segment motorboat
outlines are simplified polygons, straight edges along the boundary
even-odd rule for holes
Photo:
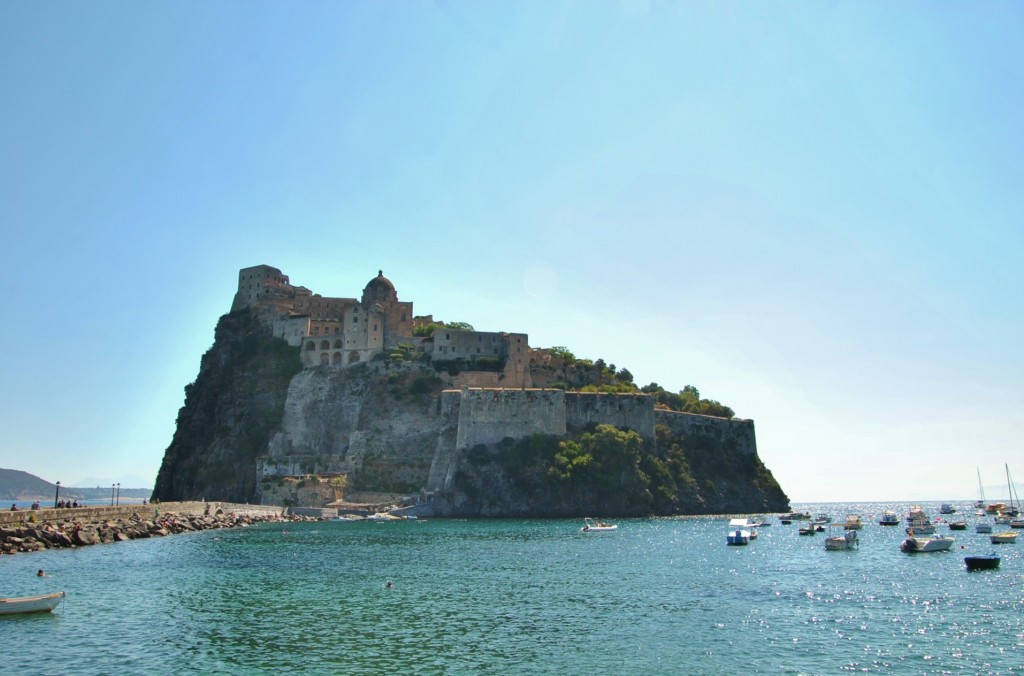
[[[989,570],[998,568],[1000,563],[1000,557],[993,553],[989,555],[982,555],[968,556],[964,559],[966,567],[968,571],[985,570]]]
[[[975,529],[976,533],[983,534],[992,533],[992,523],[985,521],[980,521],[976,524]]]
[[[935,532],[935,528],[931,521],[926,518],[912,521],[911,524],[905,531],[910,535],[933,535]]]
[[[845,521],[842,525],[847,530],[860,530],[862,527],[862,522],[861,517],[857,514],[848,514]]]
[[[908,523],[912,523],[915,521],[928,520],[927,516],[923,509],[919,506],[911,506],[908,513],[907,520]]]
[[[859,544],[858,534],[856,529],[847,529],[844,524],[832,524],[830,534],[825,539],[825,549],[830,551],[856,549]]]
[[[1020,529],[1024,528],[1024,518],[1018,518],[1020,517],[1011,519],[1009,524],[1011,528]]]
[[[617,530],[617,524],[609,524],[603,521],[593,519],[588,517],[584,519],[585,523],[580,532],[590,533],[588,532],[607,532]]]
[[[899,525],[900,521],[899,516],[893,511],[887,509],[879,519],[879,524],[883,526],[894,526]]]
[[[950,550],[954,542],[954,538],[946,536],[933,535],[931,538],[917,537],[912,534],[900,545],[901,551],[908,553],[926,553]]]
[[[61,591],[49,594],[24,597],[0,597],[0,615],[52,612],[65,598],[65,592]]]
[[[814,519],[814,523],[818,525],[822,525],[827,524],[832,522],[832,517],[827,514],[823,513],[818,513]]]
[[[946,522],[950,530],[966,530],[968,524],[962,519],[956,519],[958,520]]]
[[[952,514],[956,512],[956,509],[949,503],[941,503],[939,510],[940,514]]]
[[[403,521],[402,517],[384,512],[379,512],[365,517],[365,520],[370,521],[384,522],[395,521]]]
[[[780,515],[780,522],[786,525],[790,524],[794,521],[802,521],[811,520],[812,516],[808,513],[792,512],[791,513]]]
[[[814,535],[817,531],[816,526],[812,523],[808,522],[805,526],[801,526],[799,529],[799,535],[803,536],[808,535]]]
[[[749,528],[750,525],[746,519],[731,519],[729,525],[730,529],[727,535],[727,545],[734,546],[738,546],[747,545],[756,535],[752,537],[752,532]]]
[[[990,535],[990,540],[992,544],[1011,544],[1015,543],[1018,535],[1018,533],[1011,531],[1001,531],[1003,532],[995,533]]]

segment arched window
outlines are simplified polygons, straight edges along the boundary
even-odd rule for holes
[[[329,341],[325,340],[322,340],[320,344],[320,349],[325,350],[326,350],[330,349],[330,345]]]
[[[355,363],[360,361],[360,357],[357,351],[350,352],[348,360],[349,364]]]
[[[307,351],[311,351],[315,350],[315,342],[313,341],[308,341],[306,345],[306,349]]]
[[[338,365],[342,364],[342,356],[341,352],[334,352],[332,356],[332,365]]]
[[[334,347],[335,349],[339,349],[343,347],[342,341],[340,339],[336,339],[334,342]]]
[[[323,351],[320,355],[320,364],[324,366],[329,365],[329,357],[328,353],[324,352]]]

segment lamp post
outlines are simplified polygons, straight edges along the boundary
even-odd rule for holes
[[[55,500],[54,505],[55,510],[57,507],[59,496],[60,485],[60,481],[57,481],[56,484]]]
[[[112,484],[111,491],[111,498],[110,505],[112,506],[114,505],[115,491],[115,484]]]
[[[120,484],[119,482],[115,485],[117,485],[117,496],[115,501],[115,505],[119,505],[119,498]]]

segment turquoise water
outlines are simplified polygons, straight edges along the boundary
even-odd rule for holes
[[[580,534],[578,520],[524,520],[274,524],[0,558],[0,595],[19,595],[66,589],[67,603],[54,615],[0,618],[0,639],[5,647],[1,671],[14,674],[205,673],[229,674],[536,673],[578,674],[781,673],[1024,673],[1024,543],[998,547],[1004,561],[998,571],[966,573],[962,555],[993,551],[986,536],[957,531],[954,552],[906,556],[898,550],[903,528],[878,527],[875,517],[888,507],[905,514],[907,505],[832,505],[800,505],[839,517],[858,511],[865,519],[859,551],[825,552],[822,536],[800,537],[795,526],[771,525],[749,547],[726,547],[727,518],[620,520],[616,533]],[[37,579],[37,568],[45,568],[51,576]]]

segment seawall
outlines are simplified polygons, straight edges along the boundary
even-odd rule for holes
[[[0,525],[19,524],[33,520],[37,523],[60,521],[90,521],[122,519],[129,519],[134,515],[147,519],[152,519],[159,514],[173,513],[186,516],[217,515],[233,514],[237,516],[262,517],[285,516],[285,508],[278,506],[266,506],[219,502],[187,501],[189,502],[171,502],[143,505],[138,503],[113,506],[88,506],[76,508],[45,508],[34,510],[0,511]]]

